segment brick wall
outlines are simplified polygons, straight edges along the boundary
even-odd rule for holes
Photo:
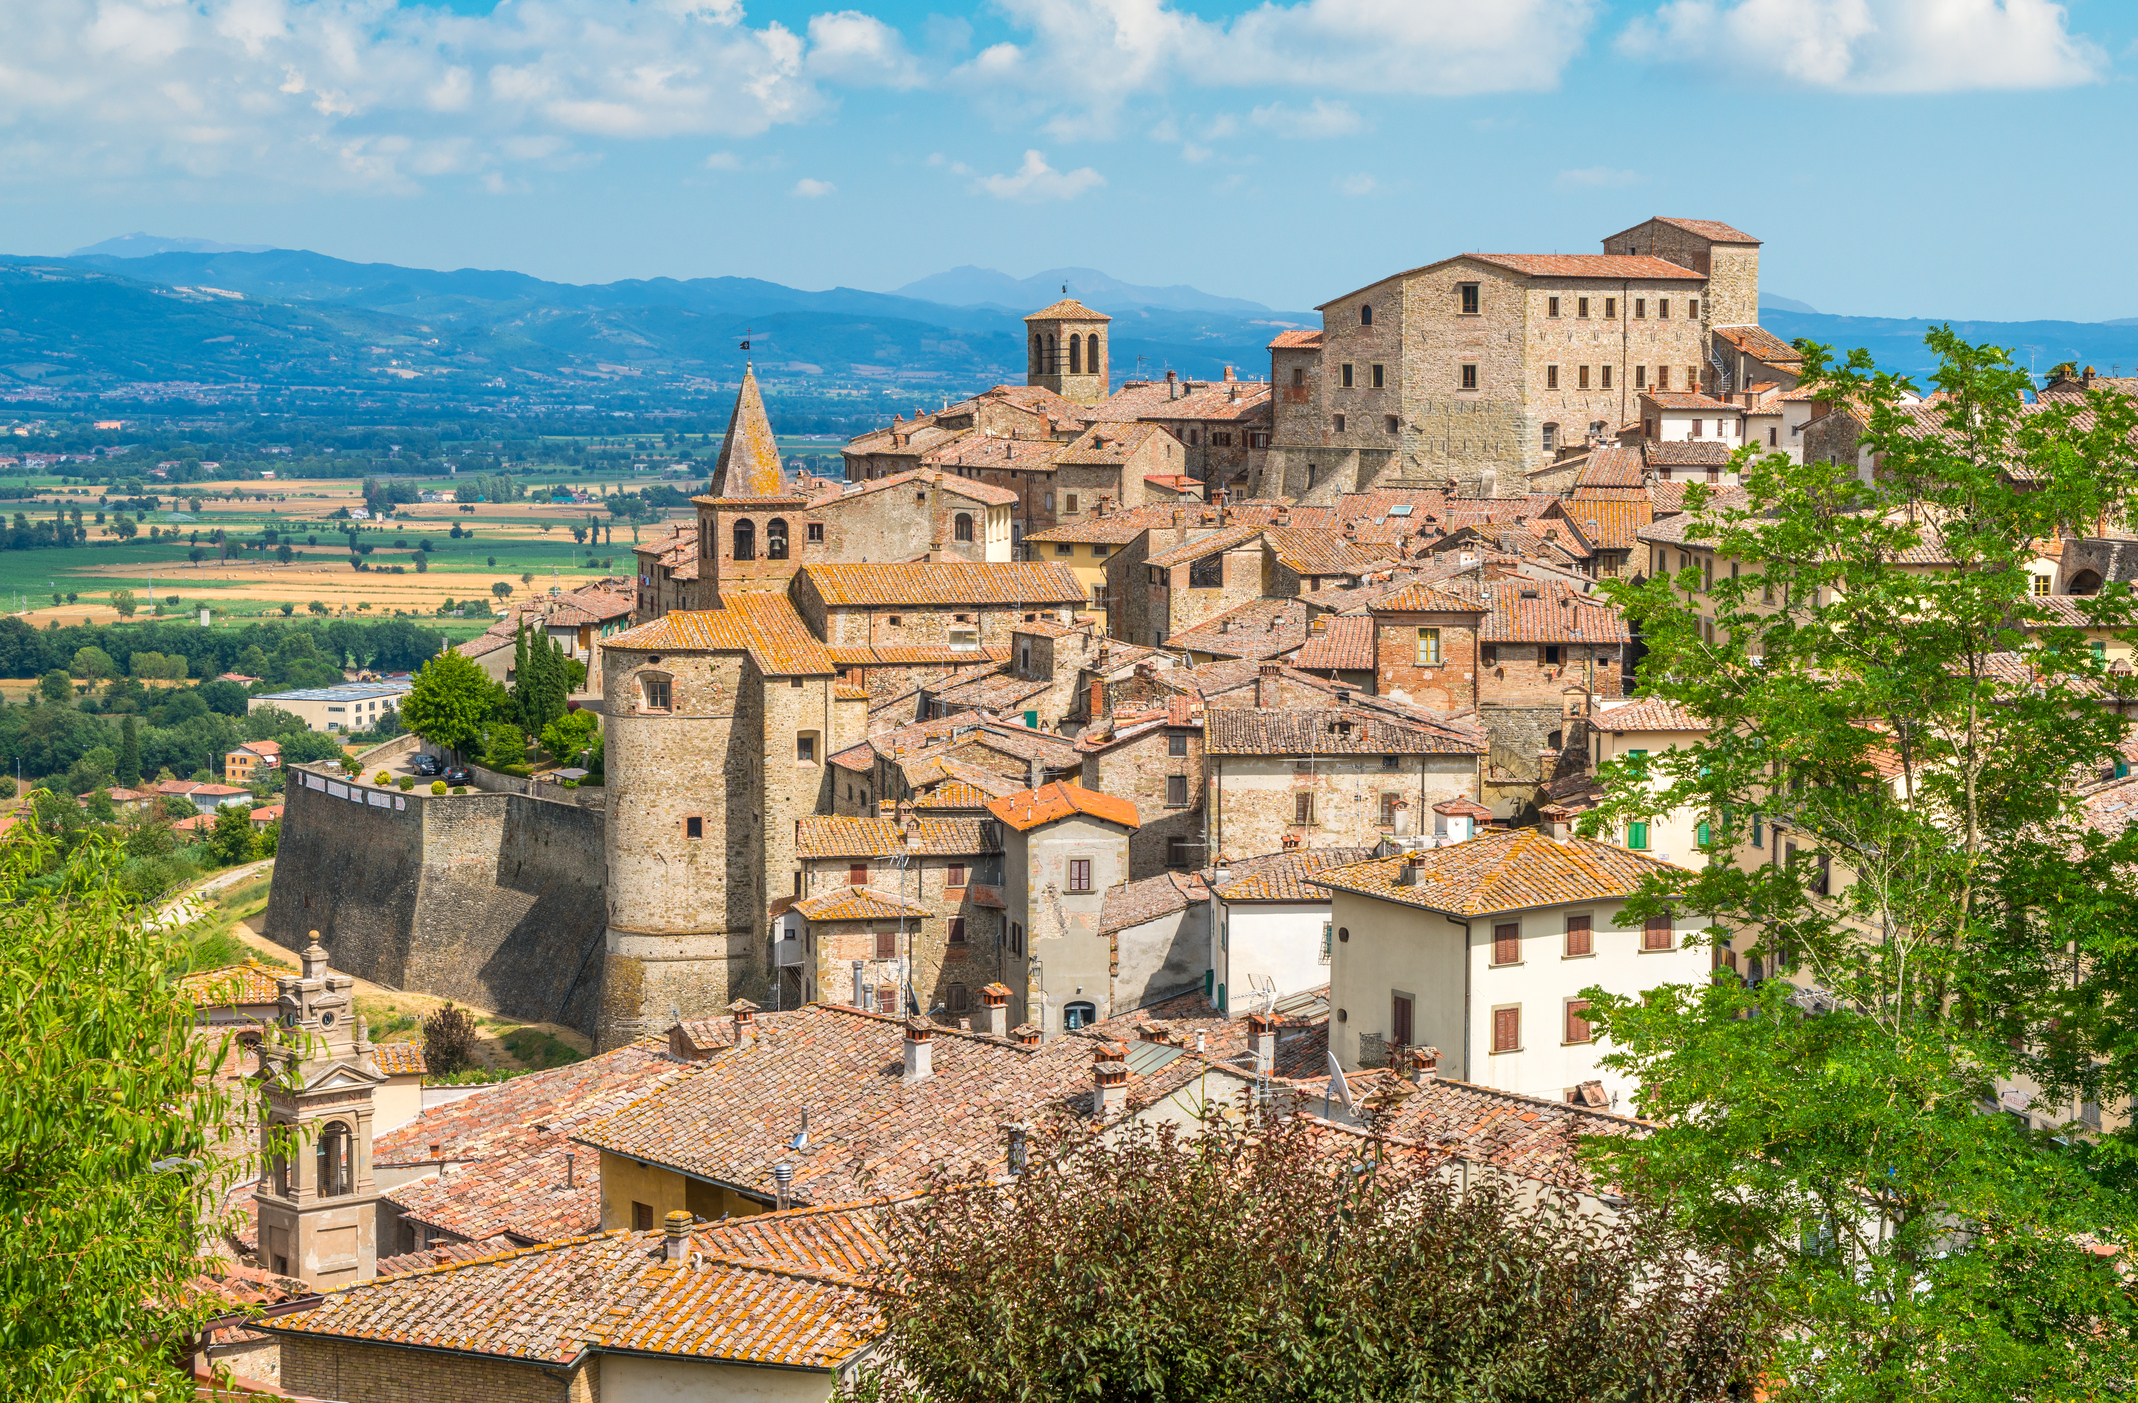
[[[1474,708],[1478,694],[1478,615],[1426,613],[1375,614],[1375,693],[1443,712],[1460,713]],[[1437,666],[1418,665],[1418,630],[1422,627],[1438,628],[1441,663]]]
[[[585,1365],[568,1370],[470,1356],[287,1334],[282,1343],[281,1386],[290,1392],[348,1403],[599,1403],[592,1370]]]

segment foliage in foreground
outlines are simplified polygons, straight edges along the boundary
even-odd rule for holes
[[[168,936],[144,924],[145,911],[120,881],[121,852],[102,838],[81,843],[63,857],[59,882],[40,880],[59,843],[25,823],[0,842],[0,1071],[8,1090],[0,1099],[0,1400],[181,1399],[192,1391],[172,1362],[173,1346],[213,1310],[189,1298],[185,1283],[199,1271],[200,1210],[218,1176],[217,1145],[240,1109],[210,1075],[228,1052],[224,1041],[193,1036],[191,1007],[168,968]]]
[[[847,1393],[848,1403],[1024,1403],[1073,1398],[1255,1403],[1494,1399],[1504,1403],[1723,1399],[1760,1351],[1761,1281],[1727,1250],[1696,1257],[1686,1237],[1643,1214],[1582,1215],[1570,1194],[1528,1202],[1517,1183],[1484,1176],[1464,1192],[1384,1144],[1291,1119],[1254,1127],[1212,1120],[1199,1136],[1137,1125],[1112,1138],[1055,1145],[1009,1183],[954,1189],[886,1214],[896,1266],[873,1297],[886,1325],[878,1366]]]

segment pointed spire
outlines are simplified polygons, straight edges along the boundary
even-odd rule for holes
[[[783,495],[781,460],[753,368],[747,367],[711,484],[711,495],[718,498],[777,497]]]

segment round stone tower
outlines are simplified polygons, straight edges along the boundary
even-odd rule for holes
[[[1110,316],[1087,307],[1075,299],[1066,297],[1027,317],[1028,385],[1045,388],[1076,404],[1096,404],[1109,396]]]

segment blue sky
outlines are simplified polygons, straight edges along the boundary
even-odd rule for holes
[[[53,253],[133,230],[317,249],[340,257],[435,267],[508,267],[567,281],[736,274],[803,286],[889,289],[962,262],[1023,274],[1069,264],[1302,309],[1385,273],[1464,250],[1594,251],[1600,237],[1656,213],[1724,219],[1765,239],[1763,285],[1831,312],[2008,319],[2138,317],[2138,263],[2124,254],[2138,204],[2127,152],[2138,58],[2138,5],[2095,0],[1377,0],[994,0],[980,4],[858,0],[853,10],[781,0],[515,0],[396,6],[389,0],[0,0],[0,252]]]

